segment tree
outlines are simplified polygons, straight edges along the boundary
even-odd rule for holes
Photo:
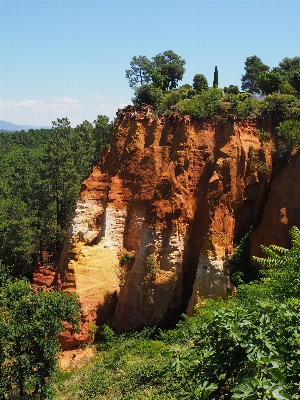
[[[103,115],[98,115],[96,120],[93,121],[94,125],[93,136],[95,143],[94,164],[95,166],[99,161],[101,156],[101,152],[103,147],[106,143],[110,133],[112,130],[113,126],[113,122],[109,122],[109,118],[107,116]]]
[[[201,93],[203,91],[208,90],[208,82],[205,76],[201,74],[196,74],[193,79],[193,88],[199,93]]]
[[[152,84],[147,84],[136,88],[135,93],[135,95],[132,99],[133,102],[135,106],[143,104],[143,103],[151,105],[159,105],[163,97],[163,94],[161,89],[157,87]]]
[[[300,91],[300,57],[289,58],[285,57],[279,64],[279,67],[275,68],[277,71],[281,73],[285,77],[287,81],[294,89],[294,91]]]
[[[159,88],[163,90],[176,89],[178,85],[178,81],[182,80],[185,70],[184,65],[187,63],[183,59],[171,50],[169,50],[159,54],[152,58],[153,60],[152,69],[150,73],[151,78],[154,86]]]
[[[73,130],[71,138],[71,145],[75,167],[78,174],[78,178],[81,182],[87,178],[91,171],[91,167],[93,163],[94,159],[95,147],[95,141],[93,135],[93,125],[86,120],[81,124],[79,125]]]
[[[152,58],[153,61],[149,61],[145,56],[134,57],[130,63],[131,69],[126,71],[126,77],[129,81],[129,86],[136,90],[147,84],[151,84],[155,87],[164,91],[177,88],[178,83],[182,78],[185,71],[184,64],[185,66],[185,61],[179,56],[171,50],[169,50],[159,54]],[[145,93],[149,89],[146,89],[145,92],[141,91],[142,92],[137,91],[135,94],[136,98],[138,93]]]
[[[214,77],[213,83],[213,87],[217,88],[218,86],[218,71],[217,66],[215,66]]]
[[[279,64],[279,66],[280,70],[286,73],[287,73],[292,70],[297,69],[300,67],[300,57],[296,57],[292,58],[285,57]]]
[[[137,58],[135,55],[130,63],[131,68],[132,69],[124,71],[126,72],[126,77],[129,81],[129,86],[134,89],[141,85],[141,86],[146,83],[149,83],[151,79],[150,76],[150,71],[152,67],[152,63],[144,56],[138,56]]]
[[[52,135],[46,146],[46,152],[44,158],[44,162],[47,167],[44,175],[48,186],[48,197],[52,200],[53,208],[53,216],[52,223],[54,238],[54,245],[53,252],[58,251],[60,245],[63,239],[65,230],[71,220],[79,192],[79,176],[75,165],[72,148],[72,139],[73,131],[67,118],[63,118],[53,122]]]
[[[64,328],[64,321],[69,322],[73,327],[78,328],[80,307],[74,295],[51,291],[35,291],[25,279],[13,281],[9,279],[1,281],[0,302],[0,394],[4,399],[6,394],[14,394],[18,393],[20,397],[24,396],[28,390],[34,390],[31,394],[40,393],[39,399],[46,399],[51,385],[51,378],[56,368],[57,360],[56,356],[59,350],[58,335]]]
[[[277,92],[279,91],[282,84],[287,83],[286,78],[279,72],[275,71],[271,71],[265,72],[267,71],[263,72],[262,72],[257,75],[256,84],[259,91],[266,95]]]
[[[223,92],[226,94],[236,94],[236,95],[240,93],[239,89],[237,85],[229,85],[228,87],[224,87]]]
[[[242,90],[247,91],[251,93],[259,93],[259,89],[257,86],[256,82],[258,74],[269,70],[269,66],[265,65],[261,60],[260,58],[255,55],[254,56],[248,57],[247,58],[245,62],[245,66],[244,68],[246,72],[242,77],[241,79],[242,83],[241,88],[242,86]]]

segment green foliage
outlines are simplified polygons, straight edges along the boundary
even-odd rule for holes
[[[163,94],[161,89],[156,87],[152,84],[145,84],[142,86],[138,87],[135,91],[135,95],[132,99],[133,102],[135,106],[137,106],[143,104],[143,103],[151,105],[159,105],[163,97]]]
[[[173,90],[168,93],[164,95],[163,99],[161,101],[158,110],[159,113],[163,113],[170,109],[173,105],[177,104],[182,98],[181,91],[177,90]],[[188,97],[188,92],[187,95]]]
[[[112,125],[105,116],[98,116],[94,127],[87,120],[73,129],[66,117],[53,122],[53,129],[30,130],[12,133],[0,133],[0,257],[5,264],[13,266],[13,274],[30,276],[33,263],[38,260],[43,263],[51,259],[55,254],[64,238],[66,229],[73,215],[80,188],[81,183],[89,174],[93,164],[97,162],[100,156],[101,149],[105,144]]]
[[[268,258],[255,258],[266,269],[260,281],[239,285],[235,296],[226,301],[222,300],[202,299],[193,317],[185,317],[174,329],[167,331],[148,330],[113,336],[112,345],[100,354],[99,360],[82,372],[75,371],[71,379],[72,385],[70,390],[70,381],[66,382],[66,387],[60,386],[60,400],[77,399],[81,396],[94,396],[98,399],[122,398],[127,399],[205,399],[210,400],[221,399],[300,399],[300,332],[298,328],[300,323],[300,282],[299,278],[300,258],[300,230],[294,227],[291,231],[292,246],[290,250],[275,246],[263,248]],[[249,234],[238,245],[232,262],[233,268],[239,269],[243,260],[248,258],[248,249]]]
[[[51,378],[56,368],[56,355],[59,350],[58,335],[64,328],[64,320],[78,328],[79,305],[74,295],[67,295],[62,292],[40,291],[34,291],[27,281],[23,279],[14,281],[10,280],[2,282],[0,296],[0,395],[19,393],[21,398],[27,391],[39,393],[39,399],[48,399],[51,392],[49,388]]]
[[[247,283],[254,280],[258,278],[258,272],[255,267],[251,266],[250,249],[250,236],[253,231],[253,227],[252,226],[248,233],[242,238],[237,246],[236,246],[232,255],[228,261],[227,265],[226,265],[230,272],[231,280],[236,286],[242,283]]]
[[[284,58],[279,64],[279,68],[278,68],[281,72],[286,78],[289,83],[295,90],[299,92],[300,90],[300,57],[298,56],[299,57],[289,58]]]
[[[174,347],[174,372],[183,387],[182,398],[216,399],[237,398],[250,399],[254,398],[287,399],[299,399],[300,379],[299,375],[300,359],[300,345],[298,327],[300,318],[299,281],[295,282],[299,273],[300,261],[300,231],[294,227],[291,232],[293,246],[291,250],[283,249],[277,246],[272,246],[264,249],[268,256],[267,260],[255,258],[268,269],[262,282],[240,286],[236,296],[226,304],[221,301],[208,301],[199,310],[194,322],[197,328],[197,333],[193,332],[193,340],[191,345]]]
[[[300,144],[300,121],[292,120],[286,120],[288,121],[281,122],[278,126],[276,130],[278,138],[277,155],[283,163],[289,160],[291,156],[292,151],[296,146]]]
[[[145,85],[150,84],[154,87],[163,91],[172,89],[176,89],[178,85],[178,81],[182,80],[183,75],[185,71],[184,64],[185,66],[185,61],[179,56],[171,50],[169,50],[159,54],[152,58],[153,61],[149,61],[145,56],[133,57],[133,58],[130,64],[132,70],[126,70],[126,77],[129,81],[129,86],[135,89],[135,98],[143,97],[143,94],[137,90],[141,88]],[[142,101],[137,104],[140,104],[147,101]],[[147,104],[156,104],[154,102]]]
[[[286,164],[291,158],[293,149],[300,144],[300,121],[294,120],[287,120],[280,123],[276,129],[277,137],[277,141],[275,149],[273,151],[273,165],[274,163],[273,171],[273,175],[276,175]]]
[[[162,341],[151,337],[153,333],[153,328],[146,328],[142,330],[136,330],[130,333],[114,335],[114,341],[106,348],[100,347],[100,351],[94,362],[81,370],[74,369],[65,382],[61,380],[57,385],[59,394],[56,400],[67,400],[71,399],[75,400],[83,398],[110,399],[130,399],[134,400],[138,399],[142,400],[147,399],[169,399],[170,387],[174,387],[170,365],[170,355],[165,356],[168,346]]]
[[[296,90],[290,83],[286,82],[285,82],[281,84],[279,88],[280,92],[280,93],[285,94],[294,94]]]
[[[110,145],[106,143],[112,130],[113,126],[113,122],[109,122],[109,118],[106,116],[102,115],[98,115],[96,120],[94,120],[93,139],[95,143],[95,147],[93,164],[95,165],[100,161],[102,149],[105,146],[110,149]]]
[[[257,78],[260,73],[264,72],[269,70],[269,67],[263,63],[259,57],[255,56],[246,57],[245,66],[244,68],[246,72],[241,79],[242,83],[241,88],[242,86],[242,90],[247,91],[250,93],[259,93],[259,89],[257,85]]]
[[[286,78],[279,72],[275,71],[271,71],[265,72],[267,71],[260,73],[259,73],[256,80],[257,87],[259,91],[266,95],[278,92],[282,86],[283,85],[287,83]]]
[[[205,76],[201,74],[196,74],[193,79],[193,88],[197,91],[195,92],[200,93],[203,91],[209,90],[208,89],[208,82]]]
[[[164,91],[171,89],[176,89],[178,85],[178,81],[182,80],[183,75],[185,71],[184,66],[186,62],[179,56],[171,50],[170,49],[153,57],[153,69],[151,73],[152,80],[154,85]]]
[[[222,109],[225,116],[229,115],[229,114],[237,116],[239,120],[243,120],[248,118],[257,118],[260,113],[261,103],[260,101],[256,99],[251,97],[250,93],[241,93],[236,95],[234,94],[227,94],[223,96],[222,101]]]
[[[271,118],[276,124],[287,119],[300,119],[300,104],[298,100],[294,96],[285,94],[274,93],[266,97],[262,103],[261,108],[261,114],[263,118]]]
[[[260,151],[253,148],[253,146],[250,146],[249,151],[249,164],[250,170],[259,172],[260,173],[267,175],[269,174],[269,172],[265,162],[261,160],[261,155]]]
[[[135,55],[130,63],[131,68],[132,69],[124,71],[126,72],[126,77],[129,81],[129,86],[134,89],[136,89],[139,85],[143,86],[142,85],[150,82],[151,78],[150,77],[150,72],[152,68],[152,63],[144,56],[140,56],[136,57]]]
[[[105,348],[108,346],[112,346],[115,340],[115,336],[114,332],[107,324],[103,325],[102,329],[97,339],[99,340],[99,344],[98,342],[97,347],[99,349]]]
[[[179,111],[183,114],[188,114],[195,118],[199,118],[212,117],[217,116],[221,108],[221,90],[214,88],[212,88],[190,99],[186,99],[178,104]]]
[[[229,85],[228,87],[224,87],[223,92],[226,94],[234,94],[236,95],[240,93],[240,91],[237,85]]]
[[[264,144],[269,143],[270,141],[270,133],[266,131],[263,129],[258,129],[258,131],[257,132],[261,143]]]
[[[157,263],[156,258],[152,256],[148,256],[146,259],[146,265],[149,270],[151,274],[155,274],[159,271],[159,267]]]

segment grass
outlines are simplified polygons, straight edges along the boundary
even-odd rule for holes
[[[135,332],[125,335],[116,335],[108,341],[99,342],[97,346],[98,350],[94,359],[86,365],[80,369],[72,369],[68,371],[59,371],[56,376],[56,400],[103,399],[170,399],[174,398],[168,390],[168,386],[173,389],[172,375],[167,372],[170,362],[170,358],[166,355],[169,345],[164,341],[149,337],[153,334],[153,329],[145,329],[140,332]]]

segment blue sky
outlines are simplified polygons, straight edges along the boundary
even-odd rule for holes
[[[244,71],[244,62],[248,56],[256,55],[273,68],[285,57],[300,56],[300,0],[294,0],[170,0],[0,0],[0,119],[17,124],[49,125],[57,118],[68,117],[73,127],[85,120],[92,122],[101,113],[113,119],[118,108],[131,103],[132,92],[124,75],[133,56],[144,55],[150,58],[166,50],[172,50],[186,60],[186,72],[181,83],[191,83],[196,73],[204,74],[212,86],[214,67],[218,65],[219,77],[219,87],[235,84],[240,86],[240,78]]]

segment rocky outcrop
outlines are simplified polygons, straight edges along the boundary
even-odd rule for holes
[[[148,107],[140,108],[128,107],[119,111],[109,143],[104,152],[101,162],[83,184],[76,212],[63,247],[59,270],[64,290],[77,292],[82,305],[93,303],[88,313],[97,325],[109,321],[116,330],[126,330],[138,325],[150,325],[179,312],[191,313],[199,297],[225,297],[233,291],[226,265],[235,245],[251,226],[261,219],[269,188],[269,172],[271,168],[270,148],[261,146],[254,123],[200,121],[191,121],[188,116],[152,117],[152,110]]]
[[[300,149],[297,149],[291,161],[278,175],[272,182],[268,200],[265,207],[261,224],[251,236],[251,254],[261,257],[265,254],[260,250],[260,245],[268,246],[272,244],[287,248],[291,248],[291,241],[289,233],[292,226],[300,227],[300,205],[299,201],[300,197]]]

